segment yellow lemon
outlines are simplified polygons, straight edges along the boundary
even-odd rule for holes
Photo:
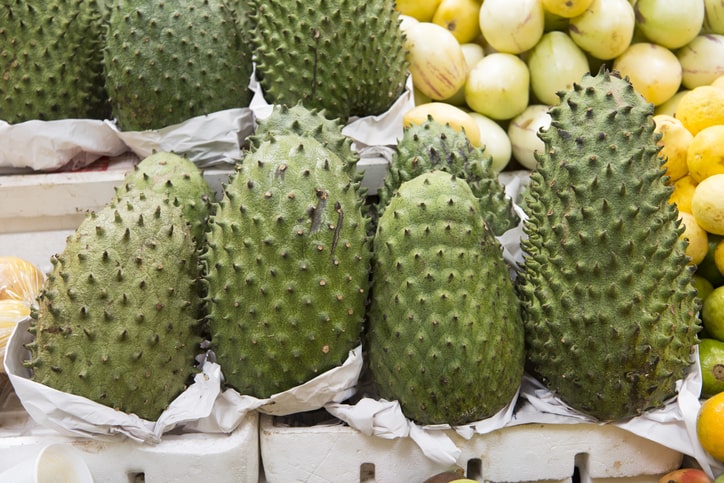
[[[409,16],[421,21],[430,21],[432,18],[437,8],[441,2],[441,0],[396,0],[395,7],[401,14]]]
[[[679,237],[687,242],[686,253],[690,260],[689,263],[697,265],[703,261],[707,254],[708,250],[708,235],[706,231],[699,226],[692,214],[683,211],[679,213],[679,217],[684,227],[684,231]]]
[[[706,178],[697,185],[691,200],[691,212],[700,226],[708,232],[717,235],[724,235],[724,174],[716,174]]]
[[[656,132],[660,133],[662,137],[657,144],[663,147],[658,155],[666,159],[664,166],[669,177],[669,182],[673,182],[688,174],[687,155],[688,148],[693,136],[683,125],[679,120],[672,115],[654,115],[654,120],[656,127]]]
[[[724,391],[704,400],[698,412],[696,424],[696,430],[698,439],[703,449],[707,451],[711,456],[720,461],[724,461]]]
[[[720,124],[724,124],[724,89],[719,88],[709,85],[702,85],[694,88],[681,97],[677,105],[675,115],[690,132],[695,135],[700,131],[707,127]]]
[[[673,185],[674,189],[669,199],[669,203],[676,204],[679,211],[691,213],[691,199],[693,196],[697,183],[691,176],[687,175],[677,180]]]
[[[717,244],[714,250],[714,262],[716,267],[724,277],[724,240],[720,240]]]
[[[447,28],[461,44],[471,42],[481,34],[479,19],[479,14],[481,2],[477,0],[442,0],[435,12],[432,18],[432,22]]]
[[[698,183],[715,174],[720,174],[724,173],[724,124],[718,125],[710,126],[700,131],[692,138],[687,151],[687,165],[689,173]]]
[[[564,18],[571,18],[582,14],[593,2],[593,0],[542,0],[543,7],[546,11]]]

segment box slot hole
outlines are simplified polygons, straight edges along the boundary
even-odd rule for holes
[[[370,482],[370,483],[375,481],[375,467],[374,463],[369,463],[367,462],[360,465],[360,483],[366,483]]]
[[[129,483],[145,483],[145,473],[143,472],[135,472],[133,473],[128,473],[129,481]]]
[[[467,461],[466,470],[466,478],[482,482],[483,481],[482,468],[482,460],[479,458],[472,458]]]
[[[591,480],[588,467],[589,465],[589,453],[580,453],[576,455],[574,461],[574,470],[572,478],[572,483],[591,483]]]

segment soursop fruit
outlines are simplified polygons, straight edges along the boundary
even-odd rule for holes
[[[110,14],[109,29],[104,55],[106,85],[113,113],[122,129],[128,131],[155,129],[179,123],[189,118],[227,109],[247,107],[251,100],[251,92],[248,87],[252,69],[251,52],[243,43],[234,14],[222,0],[168,0],[152,2],[140,0],[114,0]]]
[[[195,357],[201,351],[198,286],[200,271],[197,251],[181,209],[159,194],[136,193],[117,203],[111,203],[94,213],[89,213],[74,233],[69,236],[63,252],[51,258],[52,269],[38,299],[38,309],[29,328],[35,339],[27,345],[32,357],[25,364],[32,370],[32,380],[61,391],[85,397],[101,404],[154,421],[185,388],[194,372]]]
[[[400,28],[400,14],[394,9],[394,0],[342,0],[337,2],[292,0],[251,0],[252,11],[254,57],[257,78],[268,103],[292,106],[300,102],[309,108],[322,109],[328,117],[346,124],[351,117],[377,115],[387,111],[404,90],[408,69],[403,33]]]
[[[519,224],[520,220],[513,208],[512,200],[506,195],[504,187],[492,167],[492,159],[483,147],[474,147],[464,133],[429,117],[423,124],[414,124],[405,128],[393,154],[387,175],[378,192],[378,211],[382,211],[402,183],[422,174],[434,170],[441,170],[466,180],[476,197],[480,199],[482,215],[496,237]]]
[[[360,344],[368,290],[371,250],[367,232],[368,218],[363,215],[357,183],[351,180],[338,156],[311,137],[289,134],[269,139],[247,153],[226,186],[210,220],[206,251],[203,256],[207,289],[207,317],[212,349],[222,369],[226,383],[241,393],[263,398],[299,385],[344,362],[349,352]]]
[[[571,89],[560,93],[561,103],[550,109],[551,127],[539,134],[546,147],[538,153],[538,168],[532,172],[525,203],[529,217],[524,226],[524,261],[517,278],[525,326],[529,371],[571,407],[604,421],[631,417],[661,406],[676,394],[676,382],[687,375],[696,343],[698,302],[691,281],[693,266],[688,264],[676,205],[667,203],[672,189],[667,185],[654,129],[653,106],[645,101],[626,79],[602,69],[597,75],[587,75]]]
[[[0,118],[12,124],[32,120],[55,120],[71,118],[103,119],[109,115],[109,110],[103,76],[103,48],[105,37],[105,28],[100,10],[95,0],[4,0],[0,6]]]
[[[478,201],[465,181],[442,171],[430,171],[402,183],[379,220],[374,242],[373,285],[369,312],[368,343],[370,374],[382,398],[399,401],[405,415],[420,424],[464,424],[493,416],[513,400],[520,385],[524,369],[524,337],[518,302],[510,272],[503,258],[501,246],[482,219]]]
[[[175,205],[180,206],[191,228],[191,232],[198,247],[202,246],[205,241],[205,231],[211,207],[211,202],[214,198],[215,194],[199,167],[191,160],[183,156],[169,152],[157,152],[144,158],[125,176],[124,181],[116,190],[116,198],[122,199],[133,191],[150,191],[168,195]]]

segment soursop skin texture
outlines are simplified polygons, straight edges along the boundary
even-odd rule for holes
[[[370,373],[381,397],[388,400],[398,400],[405,415],[419,424],[442,424],[461,425],[491,417],[511,402],[517,393],[524,370],[524,337],[518,302],[509,270],[503,259],[502,248],[480,217],[478,202],[466,182],[441,171],[430,171],[403,183],[380,218],[374,240],[373,284],[369,314],[368,345]]]
[[[196,249],[180,209],[161,196],[140,194],[118,203],[110,203],[97,212],[88,214],[76,231],[69,236],[64,251],[51,259],[53,266],[38,300],[38,309],[30,326],[35,339],[27,345],[31,355],[25,365],[31,369],[33,380],[58,390],[84,397],[101,404],[154,421],[185,388],[194,372],[194,358],[200,351],[197,282],[200,275]]]
[[[351,117],[383,114],[404,91],[408,68],[403,34],[400,28],[400,16],[391,0],[353,0],[310,2],[302,0],[252,0],[253,43],[257,77],[268,103],[292,106],[301,102],[308,108],[322,109],[330,119],[338,119],[345,125]]]
[[[126,175],[122,184],[116,188],[116,199],[123,200],[131,191],[151,191],[156,193],[169,195],[174,204],[181,207],[197,246],[201,248],[205,241],[205,232],[211,208],[211,202],[214,198],[215,193],[204,176],[200,168],[191,160],[181,155],[170,152],[156,152],[144,158],[130,171]]]
[[[340,158],[313,138],[289,134],[270,139],[247,153],[227,185],[210,221],[206,252],[201,256],[206,267],[207,313],[212,349],[222,369],[226,384],[243,394],[264,398],[299,385],[344,362],[349,352],[360,344],[368,291],[371,249],[367,233],[368,218],[362,214],[362,203],[357,184],[350,179]]]
[[[653,106],[645,102],[627,80],[603,70],[594,76],[586,75],[573,89],[560,93],[561,103],[550,110],[552,126],[539,134],[547,148],[538,155],[538,167],[532,174],[525,201],[529,217],[524,226],[524,261],[516,279],[526,331],[528,370],[571,407],[603,421],[624,419],[660,407],[676,394],[676,382],[688,372],[696,342],[698,301],[691,283],[692,266],[687,263],[677,208],[667,202],[672,188],[666,185],[652,120]]]
[[[465,134],[445,124],[435,121],[431,116],[423,124],[414,124],[404,129],[402,137],[395,148],[387,175],[378,192],[378,212],[383,210],[402,183],[426,172],[437,170],[445,171],[467,181],[476,197],[480,198],[481,214],[495,235],[500,236],[506,231],[518,225],[520,220],[513,208],[512,200],[506,194],[504,189],[492,167],[492,159],[484,149],[473,147]]]
[[[121,129],[128,131],[156,129],[182,122],[190,118],[227,109],[248,107],[251,100],[251,92],[248,87],[252,69],[251,53],[242,42],[234,14],[222,0],[167,0],[150,2],[139,0],[114,0],[110,14],[109,29],[104,56],[106,83],[112,109]]]
[[[101,12],[95,1],[85,0],[4,0],[0,5],[0,118],[11,124],[34,120],[54,120],[74,118],[104,119],[110,114],[103,79],[103,48],[105,33]]]

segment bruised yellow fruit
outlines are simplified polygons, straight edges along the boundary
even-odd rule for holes
[[[448,125],[456,130],[464,132],[473,146],[480,147],[480,132],[478,124],[468,113],[457,107],[443,102],[429,102],[429,103],[418,105],[406,112],[403,116],[403,127],[408,127],[412,125],[419,125],[425,123],[430,117],[439,123]]]
[[[669,182],[673,182],[683,177],[688,173],[687,157],[688,148],[693,136],[683,125],[679,120],[671,115],[654,115],[655,128],[656,132],[660,133],[661,137],[657,144],[662,147],[659,155],[667,160],[664,165],[668,177],[669,175]]]
[[[442,0],[395,0],[395,7],[401,14],[409,16],[421,21],[430,21]]]
[[[669,203],[676,204],[679,211],[683,211],[691,213],[691,200],[697,185],[696,181],[691,176],[687,175],[673,183],[674,190],[669,199]]]
[[[691,214],[680,210],[679,217],[684,227],[684,231],[680,236],[681,239],[686,240],[687,244],[686,250],[686,254],[689,258],[689,264],[697,265],[703,261],[707,254],[708,250],[708,235],[706,231],[697,224],[695,217]]]
[[[724,235],[724,174],[716,174],[706,178],[697,185],[691,200],[691,212],[700,226],[708,232],[717,235]]]
[[[698,132],[692,139],[687,150],[687,164],[689,173],[698,183],[709,177],[715,174],[720,174],[724,173],[724,124],[707,127]]]
[[[432,18],[432,22],[442,26],[449,30],[461,44],[470,42],[481,34],[479,19],[478,19],[481,1],[477,0],[442,0],[435,12]]]
[[[571,18],[582,14],[591,4],[593,0],[542,0],[543,7],[546,11],[558,16],[566,18]]]
[[[457,92],[465,83],[468,71],[467,63],[461,45],[449,30],[432,22],[408,22],[403,31],[406,37],[405,47],[407,51],[407,59],[409,63],[409,69],[413,84],[421,93],[433,100],[441,100],[449,98]]]
[[[695,135],[700,131],[711,126],[724,124],[724,90],[710,85],[706,85],[693,88],[683,96],[682,96],[677,105],[675,115],[690,132]]]

